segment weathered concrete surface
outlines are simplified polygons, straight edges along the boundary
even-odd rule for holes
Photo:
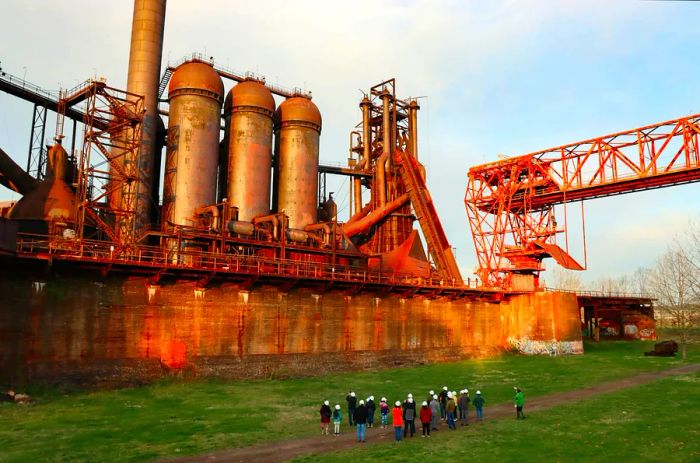
[[[375,368],[452,360],[460,358],[493,355],[507,348],[532,353],[576,353],[581,351],[579,312],[575,295],[559,293],[541,293],[514,297],[505,302],[493,303],[466,299],[457,301],[375,296],[369,293],[350,296],[337,292],[318,294],[302,289],[280,294],[275,288],[262,288],[249,292],[226,286],[201,291],[189,284],[176,284],[153,287],[141,279],[97,282],[84,278],[50,277],[39,283],[9,276],[0,281],[3,298],[0,302],[0,383],[19,384],[28,382],[73,383],[83,386],[117,386],[151,381],[165,375],[204,376],[231,378],[270,378],[341,370]]]

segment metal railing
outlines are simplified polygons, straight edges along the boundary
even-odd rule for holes
[[[187,62],[197,61],[210,64],[221,75],[238,81],[242,81],[246,79],[254,79],[263,83],[271,92],[285,97],[296,96],[303,96],[307,98],[311,98],[312,92],[304,90],[298,87],[291,88],[269,83],[263,75],[255,73],[249,71],[241,72],[222,65],[215,62],[212,56],[208,57],[201,53],[197,52],[192,53],[172,62],[169,61],[166,69],[174,69]],[[163,84],[161,79],[161,85]]]
[[[606,291],[584,290],[575,290],[561,289],[549,287],[544,287],[545,291],[550,292],[556,292],[573,293],[579,296],[590,297],[614,297],[623,298],[646,299],[654,300],[657,298],[653,295],[648,293],[636,292],[624,292]]]
[[[259,276],[269,276],[344,282],[364,284],[401,285],[440,288],[469,289],[480,289],[477,279],[468,279],[466,283],[461,285],[444,279],[420,277],[408,274],[379,272],[352,266],[245,255],[213,253],[197,251],[170,251],[164,248],[145,246],[130,248],[119,248],[110,242],[100,241],[54,238],[41,235],[32,235],[22,234],[17,241],[17,252],[21,254],[40,255],[49,255],[55,258],[110,264],[137,265],[165,270],[196,270],[204,273],[241,274]]]
[[[59,95],[59,91],[46,90],[36,85],[31,83],[24,79],[10,74],[4,71],[0,70],[0,80],[7,82],[16,87],[20,88],[25,89],[33,93],[38,94],[51,99],[57,102]]]

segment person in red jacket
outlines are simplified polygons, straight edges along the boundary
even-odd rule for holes
[[[401,406],[401,402],[396,400],[395,406],[392,410],[393,424],[395,432],[395,438],[397,442],[401,441],[402,437],[402,430],[404,422],[403,421],[403,410]]]
[[[422,426],[422,437],[430,437],[431,422],[432,418],[432,413],[431,409],[428,405],[427,401],[423,401],[422,404],[419,415]]]
[[[329,405],[329,401],[327,399],[323,404],[320,409],[321,423],[321,434],[328,435],[329,431],[329,426],[331,415],[331,409]]]

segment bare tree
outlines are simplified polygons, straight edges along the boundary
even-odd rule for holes
[[[697,268],[693,263],[690,255],[693,250],[677,243],[673,248],[669,249],[657,262],[655,267],[649,274],[649,286],[655,296],[658,300],[656,309],[669,320],[671,326],[678,329],[678,335],[682,358],[687,358],[687,350],[686,346],[691,330],[697,323],[700,310]]]
[[[580,272],[565,269],[555,265],[551,275],[551,286],[557,289],[571,291],[579,291],[584,289],[584,285],[580,277]]]

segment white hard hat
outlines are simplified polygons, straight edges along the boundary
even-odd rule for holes
[[[364,405],[365,401],[364,403],[364,400],[360,400],[359,403],[360,405]]]
[[[355,397],[355,392],[351,392],[350,395],[351,397]]]
[[[397,407],[401,405],[400,401],[396,401],[395,404]]]
[[[481,394],[481,392],[482,391],[478,390],[477,389],[476,394]]]
[[[413,397],[412,393],[409,393],[407,397],[409,398],[413,398]]]
[[[381,402],[385,402],[388,400],[384,397],[382,397],[381,400]]]
[[[433,396],[433,399],[437,400],[438,398],[438,397],[435,393]]]
[[[434,391],[435,390],[430,390],[429,395],[431,396],[435,394]]]
[[[447,391],[448,387],[447,389],[447,386],[443,386],[443,390],[446,391]]]
[[[367,402],[371,400],[371,397],[368,397],[365,399]]]
[[[464,389],[464,392],[468,394],[469,392],[469,390],[468,389]]]
[[[335,407],[336,410],[340,410],[340,408],[341,408],[339,404],[336,404]]]
[[[422,404],[422,406],[427,406],[427,404],[428,406],[427,401],[423,401]]]
[[[413,398],[411,397],[412,398],[408,398],[408,403],[413,403]]]
[[[324,400],[324,405],[328,406],[329,405],[329,401],[327,399],[325,402]]]
[[[370,400],[374,400],[374,396],[372,394],[369,398]]]
[[[452,395],[454,396],[457,395],[456,391],[452,391]]]
[[[452,398],[453,395],[452,392],[448,392],[447,395],[448,398]]]

